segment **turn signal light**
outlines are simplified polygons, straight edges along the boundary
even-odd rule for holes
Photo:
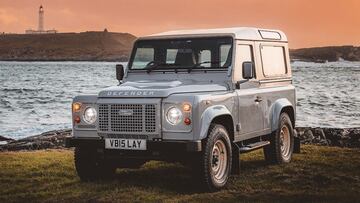
[[[183,110],[184,112],[188,112],[191,111],[191,105],[187,103],[183,105]]]
[[[77,103],[73,103],[72,105],[72,108],[73,112],[79,112],[81,108],[81,103],[75,102]]]
[[[80,123],[81,121],[80,117],[79,116],[75,116],[77,117],[74,117],[74,122],[76,123]]]
[[[191,119],[190,118],[186,118],[185,117],[184,122],[186,125],[190,125],[191,123]]]

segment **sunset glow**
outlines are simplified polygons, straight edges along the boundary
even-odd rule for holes
[[[106,27],[109,31],[118,32],[127,32],[139,36],[175,29],[202,28],[249,26],[280,29],[287,33],[291,48],[336,45],[360,45],[360,0],[333,1],[325,0],[271,0],[190,0],[107,0],[99,1],[77,0],[0,0],[0,32],[23,33],[27,29],[37,27],[37,12],[40,4],[44,5],[45,15],[44,29],[56,29],[60,32],[79,32],[91,30],[102,30]]]

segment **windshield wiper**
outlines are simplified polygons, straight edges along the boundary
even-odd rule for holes
[[[189,74],[191,72],[193,68],[200,67],[202,66],[200,65],[207,64],[217,64],[221,62],[219,61],[205,61],[197,63],[192,66],[191,66],[187,69],[188,71]]]
[[[165,63],[158,63],[154,61],[152,61],[150,62],[146,65],[144,69],[148,72],[146,73],[150,73],[153,70],[155,70],[162,66],[164,66],[164,68],[173,69],[174,69],[175,73],[179,72],[178,71],[178,67],[177,67],[180,64],[171,64],[172,66],[175,65],[176,65],[176,67],[169,67],[168,65],[170,64]]]
[[[147,72],[148,73],[149,73],[153,70],[157,69],[158,67],[162,65],[167,65],[163,63],[158,63],[154,61],[152,61],[148,63],[145,67],[145,68]]]

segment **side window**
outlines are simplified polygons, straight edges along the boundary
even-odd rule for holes
[[[174,64],[175,62],[176,57],[178,50],[179,49],[167,49],[166,56],[166,64]]]
[[[261,46],[261,55],[263,70],[265,77],[278,76],[280,76],[286,74],[287,72],[286,66],[285,59],[284,47],[278,46],[263,46],[265,45]]]
[[[252,50],[252,46],[250,45],[237,45],[236,56],[236,61],[237,65],[234,71],[234,79],[235,81],[239,81],[243,79],[242,76],[242,66],[243,62],[250,62],[248,61],[254,62],[253,57]],[[254,70],[255,72],[255,67]]]
[[[229,55],[230,53],[231,45],[229,44],[225,44],[220,46],[220,63],[221,67],[223,67],[227,65],[228,62],[229,64],[228,60],[231,60],[231,56]]]
[[[201,66],[206,67],[211,67],[211,51],[209,50],[201,50],[199,54],[199,63],[204,63],[202,64],[201,65]]]
[[[133,62],[132,67],[134,69],[142,69],[150,62],[154,60],[154,48],[137,48],[134,60],[134,64]]]

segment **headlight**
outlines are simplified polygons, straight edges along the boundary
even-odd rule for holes
[[[167,122],[171,124],[172,125],[176,125],[181,122],[183,116],[181,110],[179,108],[175,107],[171,107],[167,110],[166,114],[166,118]]]
[[[83,116],[84,121],[89,124],[91,124],[95,123],[95,122],[97,118],[97,113],[95,108],[93,107],[89,107],[85,109]]]

